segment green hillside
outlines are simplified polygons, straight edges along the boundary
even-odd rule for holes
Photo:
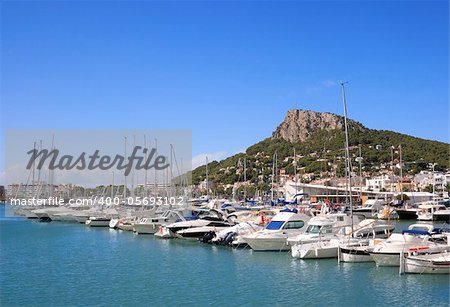
[[[246,158],[247,173],[247,179],[256,187],[263,190],[267,188],[272,174],[273,155],[276,150],[278,157],[278,169],[284,169],[289,174],[294,174],[293,149],[295,148],[297,156],[297,174],[314,173],[317,179],[322,171],[335,174],[339,177],[344,175],[344,146],[345,136],[343,130],[320,130],[313,133],[307,141],[292,143],[280,138],[268,138],[248,148],[245,154],[241,153],[219,161],[213,161],[208,164],[209,177],[216,185],[217,189],[221,190],[220,185],[231,184],[238,181],[243,181],[243,159]],[[404,166],[404,172],[413,174],[429,167],[428,163],[437,163],[435,170],[442,170],[450,168],[449,161],[449,144],[441,142],[426,140],[390,131],[368,129],[353,120],[350,124],[350,140],[351,154],[355,159],[359,154],[358,144],[361,144],[361,149],[363,160],[363,171],[367,174],[375,175],[380,172],[380,167],[389,167],[391,163],[392,153],[394,157],[394,165],[398,163],[399,157],[398,147],[401,143]],[[192,183],[196,184],[205,179],[205,165],[192,170]],[[358,163],[352,158],[353,169],[358,172]],[[239,167],[239,158],[241,162]]]

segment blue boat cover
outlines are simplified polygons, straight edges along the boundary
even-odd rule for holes
[[[402,234],[408,234],[425,235],[431,235],[430,233],[424,230],[404,230],[403,229]]]
[[[294,208],[292,209],[286,208],[279,211],[281,212],[285,212],[298,213],[298,210]]]

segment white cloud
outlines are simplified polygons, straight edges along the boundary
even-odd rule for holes
[[[325,89],[338,85],[338,82],[334,80],[328,79],[330,80],[325,80],[312,86],[306,87],[305,91],[309,94],[316,92],[319,92]]]
[[[218,161],[222,160],[228,156],[226,152],[222,151],[218,151],[220,152],[206,153],[202,153],[197,155],[192,158],[192,169],[194,169],[202,165],[206,165],[206,157],[207,157],[209,162],[211,162],[215,160]]]

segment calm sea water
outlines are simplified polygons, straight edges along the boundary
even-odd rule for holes
[[[178,240],[160,240],[150,236],[137,236],[132,233],[106,229],[92,229],[82,225],[58,223],[41,223],[19,218],[5,218],[2,204],[0,214],[1,254],[0,297],[2,306],[31,305],[104,305],[243,305],[352,305],[449,306],[449,276],[417,275],[398,275],[398,268],[377,268],[374,263],[350,264],[338,264],[336,260],[293,260],[289,253],[267,252],[253,252],[248,249],[234,249]]]

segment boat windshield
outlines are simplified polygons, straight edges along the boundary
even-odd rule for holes
[[[302,222],[301,220],[299,221],[292,221],[288,222],[284,225],[283,229],[301,229],[304,225],[305,224],[303,220]]]
[[[305,232],[307,233],[318,234],[320,231],[321,226],[315,225],[309,225],[306,230]]]
[[[280,229],[284,222],[285,221],[271,221],[266,227],[266,229],[271,230],[276,230]]]

